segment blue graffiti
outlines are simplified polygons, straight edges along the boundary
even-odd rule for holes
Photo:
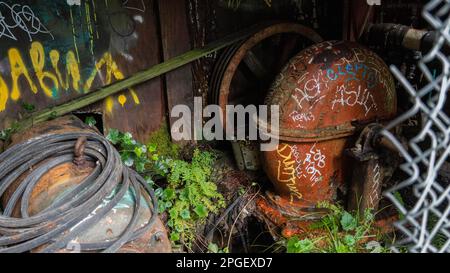
[[[364,63],[358,63],[354,64],[348,64],[344,66],[338,65],[336,72],[333,68],[329,68],[326,73],[328,78],[333,81],[335,81],[341,77],[346,77],[345,82],[352,81],[366,81],[368,89],[375,87],[377,83],[376,71],[370,68]]]

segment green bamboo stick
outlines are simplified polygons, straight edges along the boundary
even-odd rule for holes
[[[156,65],[146,70],[139,72],[132,76],[126,79],[118,81],[112,84],[93,91],[88,94],[60,105],[44,109],[32,114],[28,117],[18,122],[15,131],[26,129],[34,124],[41,122],[64,115],[97,102],[117,93],[162,75],[208,55],[244,39],[253,33],[258,27],[254,27],[249,29],[227,36],[202,48],[194,49],[162,63]]]

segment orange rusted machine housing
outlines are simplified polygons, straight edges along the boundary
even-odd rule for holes
[[[272,134],[280,140],[277,150],[262,152],[264,168],[275,189],[275,194],[269,194],[259,202],[260,208],[276,222],[283,224],[290,218],[310,220],[321,217],[323,211],[315,207],[321,201],[335,201],[338,188],[345,189],[345,173],[352,170],[343,151],[351,145],[356,134],[364,124],[391,119],[396,113],[396,94],[393,77],[385,63],[375,54],[357,43],[338,41],[327,41],[312,46],[300,52],[286,65],[275,81],[266,99],[266,105],[280,105],[280,129]]]

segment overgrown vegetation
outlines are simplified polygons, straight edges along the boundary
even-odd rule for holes
[[[311,225],[311,230],[324,230],[318,236],[305,238],[293,237],[285,242],[286,249],[288,253],[352,253],[360,252],[377,253],[389,252],[390,251],[381,244],[382,240],[381,236],[374,226],[375,215],[370,210],[366,210],[362,214],[358,212],[352,214],[346,211],[341,206],[324,203],[319,207],[330,209],[330,213],[317,223]],[[316,232],[311,233],[316,235]]]
[[[151,145],[155,145],[157,146],[158,154],[164,157],[175,159],[179,159],[180,157],[180,147],[177,145],[171,142],[171,138],[169,133],[169,129],[166,122],[162,122],[162,124],[160,128],[156,131],[150,135],[148,143]]]
[[[160,198],[160,212],[168,211],[169,216],[168,225],[171,229],[171,240],[174,242],[181,242],[189,248],[194,241],[196,228],[199,224],[203,223],[210,213],[217,213],[219,209],[225,206],[223,196],[217,191],[217,187],[214,183],[209,181],[212,170],[212,165],[215,159],[214,155],[209,152],[202,152],[196,148],[191,163],[181,160],[176,160],[170,161],[168,165],[169,171],[167,177],[168,185],[164,190],[160,189],[157,193]]]
[[[116,130],[110,130],[107,138],[118,148],[125,165],[132,167],[146,178],[150,185],[156,189],[154,194],[158,197],[160,213],[167,213],[167,224],[171,231],[170,237],[173,244],[181,244],[190,249],[196,238],[196,228],[203,223],[210,213],[215,213],[225,206],[224,198],[218,191],[216,186],[210,179],[215,156],[213,153],[197,149],[193,152],[192,160],[187,161],[171,156],[178,156],[179,148],[170,143],[165,143],[164,134],[157,133],[158,144],[152,143],[146,145],[138,143],[133,137],[131,133],[123,133]],[[164,178],[166,183],[159,185],[155,182],[155,178]],[[160,146],[163,148],[164,154],[159,153]]]

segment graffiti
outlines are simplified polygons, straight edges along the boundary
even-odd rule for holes
[[[15,48],[10,49],[8,53],[11,75],[11,90],[4,79],[4,75],[0,75],[0,112],[4,111],[9,100],[18,101],[21,97],[21,89],[19,85],[19,80],[23,77],[33,93],[37,94],[40,89],[48,97],[54,99],[58,98],[60,90],[74,90],[80,93],[85,93],[90,91],[95,79],[100,76],[104,84],[109,85],[115,80],[119,80],[124,79],[124,75],[119,69],[117,64],[113,59],[111,53],[107,52],[97,61],[89,76],[83,83],[80,71],[80,66],[73,51],[67,52],[65,56],[65,71],[64,75],[60,66],[61,53],[57,50],[50,50],[49,55],[52,71],[46,69],[46,53],[42,44],[38,42],[33,42],[29,51],[29,55],[33,69],[31,72],[27,67],[23,57],[19,50]],[[110,114],[114,105],[114,100],[110,97],[106,99],[106,109]],[[129,89],[132,99],[136,105],[140,104],[139,98],[133,89]],[[120,95],[117,100],[123,108],[128,99],[125,95]]]
[[[11,6],[4,2],[0,2],[0,38],[4,37],[16,41],[18,40],[14,32],[20,31],[24,33],[28,36],[30,42],[34,41],[33,40],[33,36],[40,34],[48,34],[54,40],[53,36],[50,31],[46,28],[38,17],[34,13],[30,6],[26,5],[14,4]]]
[[[133,6],[129,4],[129,0],[123,0],[122,3],[122,7],[127,8],[125,9],[135,10],[143,13],[144,12],[146,11],[146,5],[144,1],[145,0],[141,0],[139,5]]]
[[[350,63],[343,66],[337,64],[337,71],[330,67],[327,71],[327,76],[329,80],[335,81],[342,77],[346,77],[345,82],[354,81],[366,82],[368,88],[370,89],[376,86],[377,84],[376,72],[368,67],[364,63],[360,63],[350,64]]]
[[[335,98],[332,103],[332,110],[335,110],[336,105],[353,107],[356,106],[362,106],[365,112],[366,117],[370,112],[373,109],[377,110],[377,105],[373,96],[367,89],[362,90],[362,88],[360,85],[356,90],[350,89],[352,90],[347,90],[347,86],[343,85],[342,86],[338,86],[336,91]]]
[[[296,198],[301,199],[302,195],[298,190],[296,186],[296,179],[300,179],[305,178],[312,182],[311,187],[312,187],[324,180],[321,171],[326,165],[326,157],[319,148],[317,150],[315,143],[303,157],[301,152],[296,145],[283,144],[279,146],[277,151],[278,155],[282,160],[278,160],[278,181],[286,183],[286,185],[289,189],[291,194],[290,198],[291,202]]]
[[[311,187],[313,187],[324,179],[320,170],[324,168],[326,164],[326,156],[322,153],[320,149],[316,149],[316,143],[311,147],[309,152],[305,154],[305,158],[301,162],[303,168],[298,170],[297,177],[299,178],[303,177],[309,179],[312,183]]]
[[[307,122],[314,121],[315,119],[314,115],[310,112],[306,112],[306,113],[303,112],[299,113],[299,112],[295,110],[289,115],[294,122]]]
[[[299,178],[303,177],[302,170],[302,163],[303,161],[301,157],[301,153],[296,145],[292,145],[294,146],[291,146],[292,154],[297,164],[295,169],[296,177]]]
[[[298,84],[303,84],[303,88],[295,88],[295,94],[292,95],[292,97],[296,102],[299,108],[303,109],[305,101],[309,104],[309,109],[311,109],[326,96],[322,95],[322,91],[325,91],[328,87],[328,83],[329,81],[325,78],[323,73],[320,70],[317,75],[313,75],[310,79],[306,79],[309,73],[305,73],[298,81]]]
[[[286,144],[278,146],[277,152],[278,156],[282,158],[282,160],[278,160],[278,173],[277,178],[281,183],[285,183],[288,188],[290,192],[290,202],[292,203],[296,199],[301,200],[303,196],[299,191],[296,186],[296,176],[295,165],[296,161],[292,158],[292,150],[290,146]]]

